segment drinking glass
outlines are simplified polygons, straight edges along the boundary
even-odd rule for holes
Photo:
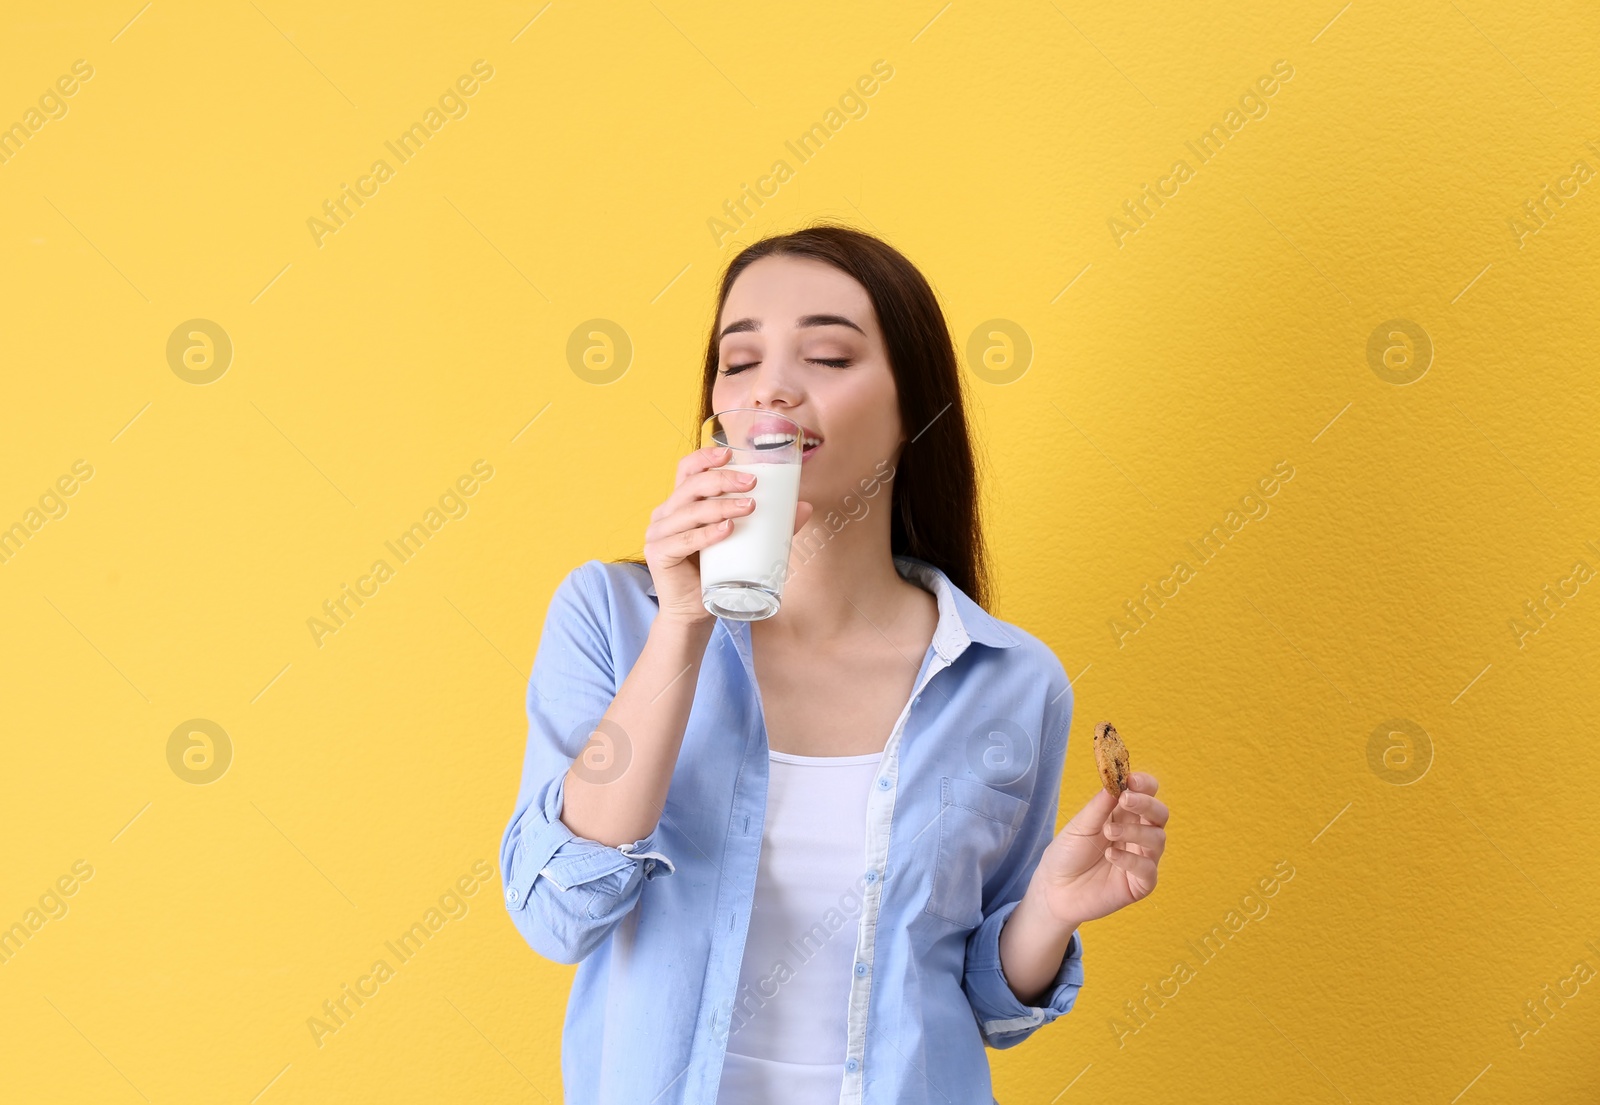
[[[796,514],[804,444],[802,427],[793,420],[766,409],[733,408],[714,414],[701,425],[701,447],[718,446],[731,450],[725,468],[752,473],[756,484],[750,489],[722,493],[718,498],[747,497],[755,502],[750,513],[732,519],[732,533],[699,551],[703,604],[715,616],[742,621],[762,620],[777,614],[787,573]]]

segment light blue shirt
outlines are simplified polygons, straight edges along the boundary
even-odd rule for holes
[[[540,956],[578,966],[567,1007],[561,1051],[567,1105],[709,1105],[715,1100],[732,1018],[755,1012],[764,996],[749,986],[737,993],[765,820],[769,751],[747,623],[720,619],[709,640],[664,812],[647,837],[614,848],[573,834],[560,819],[565,775],[641,653],[658,606],[653,580],[643,565],[590,559],[563,578],[550,603],[526,698],[530,729],[518,798],[499,851],[505,903],[516,928]],[[1064,669],[1048,646],[1017,627],[992,617],[925,560],[896,555],[896,570],[937,597],[938,623],[908,701],[888,738],[869,796],[858,906],[842,936],[855,944],[848,1010],[818,1010],[818,1015],[848,1017],[840,1102],[849,1105],[964,1105],[994,1101],[985,1047],[1010,1048],[1072,1008],[1083,982],[1081,937],[1075,932],[1042,1006],[1022,1004],[1001,974],[998,937],[1054,833],[1073,697]],[[818,920],[839,929],[843,913]]]

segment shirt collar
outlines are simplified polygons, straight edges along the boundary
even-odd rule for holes
[[[1013,647],[1021,642],[1000,622],[951,581],[943,571],[931,563],[908,555],[896,554],[893,561],[902,577],[918,583],[935,595],[938,605],[938,622],[932,643],[935,650],[948,661],[961,653],[968,643],[974,642],[997,648]],[[646,573],[648,596],[658,596],[647,566],[643,566]]]
[[[998,648],[1012,647],[1020,643],[1016,636],[950,580],[942,570],[929,562],[898,553],[894,558],[897,569],[903,577],[920,583],[937,597],[940,618],[932,641],[936,651],[948,660],[960,654],[969,642],[974,642]]]

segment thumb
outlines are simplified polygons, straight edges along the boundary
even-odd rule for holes
[[[1118,798],[1103,787],[1098,789],[1095,793],[1064,827],[1080,834],[1094,834],[1099,832],[1117,806]]]

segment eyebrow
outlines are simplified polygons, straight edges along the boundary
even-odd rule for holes
[[[832,314],[813,314],[800,317],[796,328],[808,328],[835,325],[842,325],[855,330],[865,336],[865,332],[855,322],[843,316]],[[724,328],[719,337],[724,338],[734,333],[760,331],[762,322],[751,317],[735,321]]]

